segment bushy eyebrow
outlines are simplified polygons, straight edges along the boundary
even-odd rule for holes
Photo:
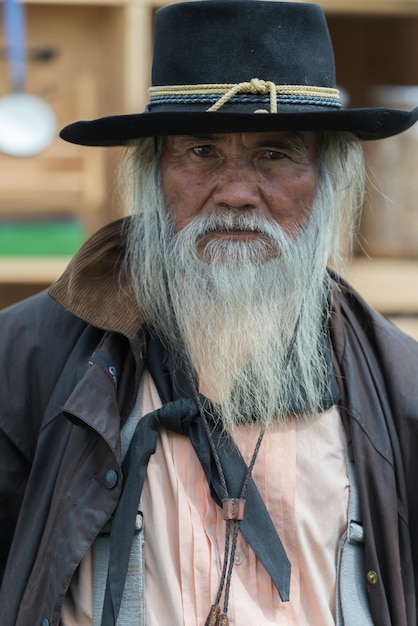
[[[182,151],[188,148],[190,144],[198,143],[203,144],[206,142],[214,142],[217,136],[209,135],[178,135],[173,138],[172,147],[176,153],[178,150]]]
[[[308,147],[303,134],[294,133],[289,136],[283,135],[278,136],[276,135],[266,136],[257,141],[255,145],[257,147],[270,147],[286,149],[294,149],[299,151],[302,149],[307,149]]]
[[[305,157],[310,148],[303,133],[291,132],[287,135],[273,132],[271,135],[267,134],[254,140],[254,143],[248,147],[254,149],[270,149],[291,151]],[[225,134],[220,133],[218,134],[209,134],[181,135],[177,136],[174,145],[176,148],[182,150],[187,148],[189,144],[197,142],[201,144],[207,142],[216,144],[221,141]]]
[[[261,148],[265,148],[270,147],[268,148],[287,149],[300,149],[299,142],[293,141],[289,139],[285,138],[266,138],[261,140],[254,145],[254,147]]]
[[[181,140],[194,142],[195,141],[216,141],[216,140],[221,138],[221,135],[202,135],[198,134],[200,135],[181,135],[180,138]]]

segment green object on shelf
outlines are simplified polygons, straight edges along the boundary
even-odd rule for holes
[[[36,222],[10,221],[0,222],[0,256],[70,256],[76,252],[86,239],[86,233],[83,225],[75,221],[42,221]]]

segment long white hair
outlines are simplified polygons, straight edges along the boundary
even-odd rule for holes
[[[309,414],[320,409],[322,400],[327,391],[326,323],[329,312],[329,283],[326,270],[328,262],[339,268],[343,262],[342,245],[349,246],[359,215],[364,185],[364,166],[359,142],[351,135],[329,133],[320,137],[318,188],[309,216],[298,232],[286,235],[279,225],[242,211],[195,219],[179,233],[174,233],[170,213],[165,204],[159,173],[161,144],[149,139],[138,141],[123,163],[123,187],[128,190],[132,216],[127,237],[127,263],[138,304],[149,324],[175,351],[179,348],[178,333],[201,390],[217,404],[219,416],[225,427],[231,429],[243,421],[254,420],[267,425],[273,421],[285,422],[291,414]],[[232,222],[240,228],[255,228],[265,234],[264,238],[249,242],[215,240],[211,242],[207,263],[197,254],[196,241],[207,229],[229,227]],[[266,245],[275,245],[279,253],[277,257],[264,262]]]

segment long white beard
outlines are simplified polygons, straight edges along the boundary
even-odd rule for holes
[[[323,330],[328,311],[326,269],[330,240],[322,193],[318,193],[310,218],[301,231],[287,237],[278,225],[251,214],[241,212],[198,218],[177,234],[173,232],[169,213],[163,203],[161,195],[157,193],[152,210],[146,212],[143,223],[130,242],[131,271],[138,302],[150,324],[175,350],[179,349],[173,311],[187,356],[196,376],[200,390],[217,404],[218,416],[225,428],[232,430],[240,423],[251,421],[265,425],[276,422],[284,423],[296,414],[305,417],[320,409],[324,395],[328,390],[327,362],[325,356]],[[219,238],[214,240],[199,255],[196,242],[208,231],[233,227],[260,231],[262,237],[251,242],[232,241]],[[167,291],[173,304],[171,311]]]

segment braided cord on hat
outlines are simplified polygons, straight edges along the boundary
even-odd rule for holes
[[[193,84],[165,86],[154,86],[149,89],[150,103],[187,102],[205,101],[205,96],[213,100],[214,95],[219,97],[206,111],[211,112],[217,111],[238,94],[270,96],[270,113],[277,113],[277,105],[279,100],[288,101],[293,98],[295,102],[318,104],[335,107],[341,107],[341,103],[338,89],[325,87],[301,85],[277,85],[272,81],[265,81],[254,77],[250,81],[233,84],[221,83],[191,85]]]
[[[239,83],[230,88],[215,104],[208,109],[208,111],[217,111],[237,93],[266,94],[270,93],[270,113],[277,113],[277,96],[276,85],[271,81],[264,81],[257,79],[253,79],[249,82]]]

